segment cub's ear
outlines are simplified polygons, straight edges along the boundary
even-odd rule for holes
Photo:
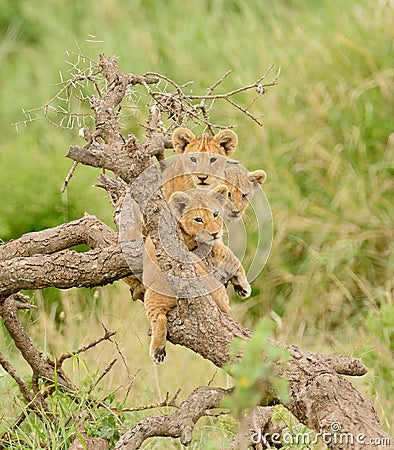
[[[254,188],[258,188],[258,186],[263,184],[265,181],[267,177],[267,175],[265,171],[263,170],[257,170],[255,171],[250,173],[249,175],[249,179],[253,184]]]
[[[223,130],[218,133],[214,136],[214,140],[222,147],[227,157],[228,156],[229,156],[235,152],[238,142],[238,138],[235,132],[231,130],[227,129],[229,130]]]
[[[222,184],[217,186],[212,190],[214,198],[219,201],[220,205],[224,205],[226,203],[228,195],[228,189],[226,185]]]
[[[175,214],[176,216],[181,215],[183,214],[190,201],[190,198],[188,194],[184,192],[180,191],[175,191],[171,196],[169,200],[169,203],[171,207],[171,209]]]
[[[184,152],[186,147],[195,137],[195,135],[189,129],[183,128],[177,128],[173,133],[172,138],[173,146],[176,152],[180,154]]]

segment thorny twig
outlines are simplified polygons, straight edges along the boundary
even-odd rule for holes
[[[122,409],[122,412],[132,412],[141,411],[145,410],[158,408],[163,407],[178,407],[178,405],[176,401],[182,389],[183,388],[179,387],[174,395],[170,400],[169,396],[169,392],[166,393],[165,399],[158,403],[147,405],[142,405],[137,407],[131,408],[126,408]]]
[[[267,92],[268,88],[276,85],[280,74],[279,69],[272,81],[263,83],[274,67],[270,66],[266,72],[254,82],[232,90],[220,93],[213,93],[231,74],[230,69],[209,87],[204,94],[196,94],[186,91],[192,82],[179,84],[167,76],[154,72],[148,72],[142,76],[132,75],[133,79],[123,104],[119,117],[119,123],[125,115],[123,111],[127,109],[141,110],[145,107],[151,108],[148,100],[145,106],[140,104],[142,97],[147,96],[171,122],[168,128],[185,125],[189,122],[200,125],[214,135],[214,129],[230,128],[235,125],[213,123],[209,115],[215,103],[223,99],[241,111],[261,127],[261,122],[250,109],[259,97]],[[54,125],[68,129],[80,128],[86,124],[87,119],[94,120],[90,104],[94,94],[101,98],[107,86],[106,80],[99,62],[79,52],[69,52],[66,54],[76,57],[76,62],[70,62],[69,78],[64,80],[61,74],[61,82],[54,86],[59,86],[58,92],[47,102],[41,107],[24,110],[25,120],[17,122],[16,126],[44,118]],[[233,99],[238,93],[255,91],[255,97],[246,107],[240,104]],[[63,192],[72,174],[73,167],[63,186]],[[137,93],[138,85],[142,88],[142,92]],[[86,113],[81,109],[86,108]],[[209,108],[206,102],[210,102]]]
[[[94,382],[91,386],[89,390],[89,393],[91,393],[98,384],[110,371],[117,361],[117,359],[115,358],[107,365],[100,375]]]
[[[209,97],[217,86],[219,86],[224,80],[231,72],[231,70],[228,70],[224,75],[211,86],[207,89],[206,95],[202,98],[200,103],[195,106],[196,109],[201,109],[203,115],[206,120],[208,120],[209,116],[205,104],[206,104],[207,96]],[[214,134],[214,131],[210,125],[208,127],[211,133]],[[210,109],[211,109],[214,103],[214,101],[212,101]]]
[[[82,347],[75,351],[63,354],[58,358],[56,363],[57,367],[61,367],[64,361],[77,355],[83,353],[92,348],[96,346],[100,343],[106,340],[111,340],[109,339],[117,333],[115,332],[111,332],[109,331],[103,326],[105,332],[103,336],[88,344]]]

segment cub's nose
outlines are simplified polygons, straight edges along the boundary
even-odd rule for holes
[[[216,233],[212,233],[212,235],[213,239],[217,239],[218,233],[217,231]]]
[[[240,215],[240,211],[238,210],[231,210],[231,215],[235,217],[238,217]]]
[[[198,178],[201,182],[205,182],[208,178],[208,175],[199,175],[197,176]]]

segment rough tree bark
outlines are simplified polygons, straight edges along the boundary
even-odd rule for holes
[[[162,98],[154,96],[149,86],[158,80],[153,76],[140,76],[122,73],[115,58],[100,56],[99,69],[106,82],[106,88],[100,97],[91,99],[95,125],[95,130],[84,129],[85,147],[71,146],[67,154],[74,162],[111,171],[121,181],[118,194],[116,182],[110,187],[103,183],[119,209],[124,201],[124,186],[131,187],[130,194],[143,212],[147,229],[156,247],[158,261],[178,299],[178,306],[168,314],[168,341],[185,346],[221,367],[233,361],[229,352],[229,344],[236,337],[248,340],[253,332],[220,312],[197,278],[194,267],[190,264],[175,262],[162,250],[158,228],[160,213],[167,211],[160,187],[161,179],[159,170],[152,164],[152,156],[162,161],[164,148],[168,146],[169,134],[159,115],[165,110]],[[32,349],[22,330],[15,325],[18,307],[13,296],[23,289],[40,289],[51,286],[64,289],[81,286],[101,286],[129,276],[130,283],[138,284],[122,252],[117,233],[95,217],[87,215],[79,220],[51,229],[25,235],[19,239],[0,245],[0,302],[3,319],[13,338],[18,342],[18,334],[24,336],[18,346],[38,377],[53,378],[53,365]],[[274,343],[290,351],[292,358],[281,374],[289,383],[291,401],[286,407],[303,423],[317,432],[335,435],[334,431],[355,436],[365,435],[364,445],[348,442],[339,444],[335,439],[328,444],[329,448],[353,449],[394,448],[394,444],[379,446],[369,444],[369,439],[390,438],[382,429],[372,404],[361,396],[343,375],[362,376],[367,370],[361,360],[350,357],[337,357],[312,353],[290,345]],[[116,445],[116,450],[137,449],[148,438],[154,436],[179,437],[185,445],[190,443],[195,422],[209,409],[217,407],[224,396],[232,393],[225,390],[209,388],[198,388],[170,416],[150,417],[128,430]],[[139,143],[133,135],[123,136],[118,120],[119,107],[130,85],[142,84],[152,97],[147,129],[148,139]],[[172,99],[177,102],[179,116],[198,118],[211,129],[203,100],[190,112],[190,102],[183,102],[180,92]],[[182,252],[187,250],[169,212],[163,221],[176,256],[182,261]],[[265,429],[271,429],[269,409],[261,409],[253,419]],[[82,254],[67,249],[81,242],[92,248]],[[232,448],[244,448],[245,443],[239,435],[232,441]],[[0,363],[12,375],[13,368],[7,366],[7,361],[0,358]],[[187,293],[191,288],[200,296],[190,299]],[[71,387],[71,383],[64,374],[63,385]],[[340,423],[340,430],[333,430],[333,423]],[[29,393],[25,392],[25,397],[30,401]],[[195,108],[201,108],[200,117]],[[21,383],[22,392],[26,387]],[[215,85],[207,95],[211,95]]]

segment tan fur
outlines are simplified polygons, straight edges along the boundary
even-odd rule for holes
[[[228,218],[238,218],[242,217],[254,194],[260,185],[261,185],[265,182],[267,175],[264,170],[257,170],[251,173],[237,167],[230,167],[225,169],[225,183],[228,188],[228,200],[225,207],[225,212]]]
[[[237,135],[231,130],[224,130],[218,133],[213,137],[207,134],[196,136],[189,130],[185,128],[179,128],[174,131],[172,138],[174,149],[179,155],[171,165],[163,171],[162,175],[163,179],[163,191],[165,199],[168,201],[171,195],[177,191],[185,191],[197,188],[211,188],[221,183],[221,178],[224,179],[224,169],[227,159],[236,149],[238,141]]]
[[[170,206],[180,226],[187,245],[191,248],[199,244],[214,243],[220,239],[223,223],[222,215],[228,189],[222,184],[212,190],[197,190],[186,193],[182,192],[174,193],[171,197]],[[167,312],[176,305],[176,299],[164,275],[158,267],[153,243],[148,236],[145,245],[146,252],[144,260],[144,283],[147,288],[145,295],[145,307],[152,331],[150,349],[149,353],[154,362],[159,363],[164,362],[167,330]],[[189,254],[199,275],[203,277],[207,290],[220,309],[230,315],[229,301],[226,289],[219,282],[208,275],[203,265],[195,255]]]
[[[223,207],[226,201],[228,191],[226,185],[220,185],[211,190],[204,191],[199,189],[182,192],[175,192],[171,197],[169,203],[174,215],[177,219],[187,246],[191,251],[200,243],[209,243],[218,240],[222,237],[223,221]]]
[[[239,260],[227,246],[222,242],[223,228],[223,220],[221,216],[222,205],[227,203],[228,190],[225,185],[219,185],[211,191],[205,192],[202,190],[194,190],[186,192],[177,192],[172,195],[170,199],[170,205],[177,219],[183,235],[186,244],[189,250],[194,250],[202,243],[213,243],[212,248],[210,253],[216,263],[216,267],[222,266],[227,278],[233,285],[234,289],[239,296],[246,298],[250,296],[251,289],[247,279],[245,271]],[[203,218],[204,223],[195,222],[197,217]],[[190,193],[194,193],[193,198],[190,200]],[[208,211],[212,211],[212,214],[204,214]],[[183,209],[183,205],[188,206]],[[214,210],[216,203],[216,212]],[[216,213],[217,217],[213,217]]]

